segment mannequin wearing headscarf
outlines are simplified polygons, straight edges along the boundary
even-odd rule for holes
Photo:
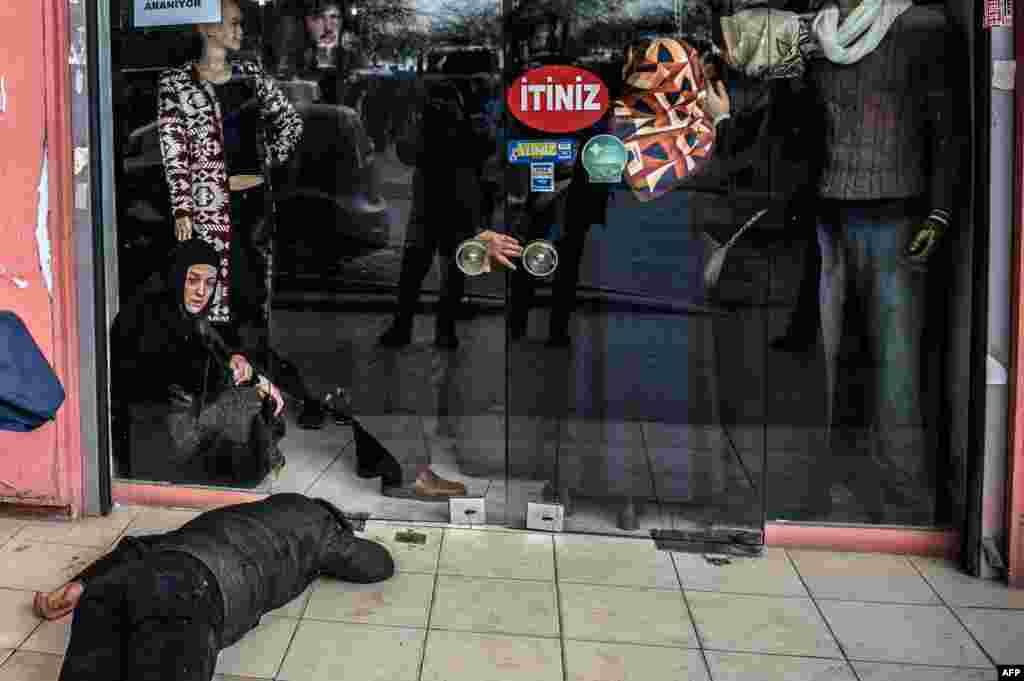
[[[111,336],[112,376],[112,399],[121,449],[119,458],[123,468],[130,457],[130,475],[177,481],[221,479],[226,476],[233,482],[258,484],[271,467],[284,464],[276,443],[283,428],[271,413],[282,406],[280,392],[240,354],[232,352],[206,318],[218,283],[219,254],[202,240],[194,239],[180,243],[173,253],[164,288],[144,296],[121,311],[114,323]],[[218,463],[231,463],[231,470],[217,470]]]

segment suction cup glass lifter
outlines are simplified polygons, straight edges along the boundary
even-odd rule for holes
[[[529,242],[523,249],[522,262],[525,269],[532,275],[539,278],[549,276],[556,270],[559,261],[557,249],[550,241],[540,239]]]
[[[549,276],[556,270],[559,261],[557,249],[552,242],[543,239],[539,239],[530,242],[525,246],[521,257],[523,266],[529,274],[539,278]],[[463,241],[458,247],[455,255],[457,267],[467,276],[475,277],[483,273],[487,255],[487,244],[481,240],[474,238]]]
[[[487,256],[487,243],[477,238],[472,238],[462,241],[457,248],[455,256],[457,267],[467,276],[474,277],[483,274]]]

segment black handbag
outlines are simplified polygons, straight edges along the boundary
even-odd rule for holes
[[[0,430],[26,432],[34,430],[54,418],[66,395],[61,383],[21,319],[13,312],[3,310],[0,314]]]

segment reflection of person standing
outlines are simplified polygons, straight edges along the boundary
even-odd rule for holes
[[[159,130],[166,177],[169,185],[177,239],[186,240],[194,233],[212,245],[221,256],[221,277],[225,285],[212,305],[210,320],[235,332],[256,329],[265,324],[266,282],[262,236],[267,233],[264,165],[260,148],[264,146],[271,165],[285,163],[300,140],[303,128],[302,120],[284,96],[256,63],[229,61],[228,54],[241,48],[243,15],[236,0],[223,0],[223,22],[195,26],[203,42],[202,59],[162,73],[159,82]]]

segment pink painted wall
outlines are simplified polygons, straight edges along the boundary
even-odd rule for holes
[[[0,308],[20,315],[69,394],[55,420],[30,433],[0,432],[0,501],[68,507],[76,515],[81,509],[81,456],[77,393],[77,329],[68,194],[63,183],[70,184],[70,129],[67,114],[67,6],[60,0],[45,0],[41,3],[1,2],[0,6],[0,123],[0,267],[29,285],[20,289],[9,276],[0,275]],[[50,247],[53,292],[48,289],[41,264],[37,229],[44,148],[48,148],[47,227],[43,241]]]

